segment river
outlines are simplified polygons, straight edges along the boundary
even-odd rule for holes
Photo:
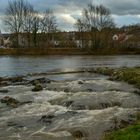
[[[68,71],[72,70],[85,68],[90,67],[129,67],[140,66],[140,55],[129,55],[109,56],[56,56],[52,55],[54,56],[0,56],[0,77],[7,76],[24,75],[30,73],[37,73],[57,71]]]
[[[105,133],[106,132],[123,127],[130,124],[136,120],[136,114],[140,109],[140,96],[134,92],[138,90],[133,86],[123,82],[114,81],[110,81],[107,76],[86,72],[80,73],[70,73],[50,75],[29,75],[23,78],[22,81],[13,82],[7,81],[8,85],[4,86],[0,86],[0,140],[101,140]],[[0,77],[20,75],[25,75],[29,73],[58,72],[62,72],[87,68],[102,67],[129,67],[140,66],[140,56],[124,55],[122,56],[50,56],[0,56]],[[35,92],[33,90],[35,86],[39,82],[43,88],[41,91]],[[6,103],[8,97],[10,102],[13,100],[13,102],[18,101],[17,103]],[[6,98],[6,102],[2,101]]]

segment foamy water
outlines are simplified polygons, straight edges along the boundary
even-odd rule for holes
[[[85,80],[63,81],[55,81],[48,84],[44,87],[43,91],[37,92],[32,92],[33,86],[29,85],[25,85],[2,87],[0,89],[4,89],[10,91],[7,93],[0,93],[0,98],[7,96],[12,97],[22,102],[27,101],[32,101],[32,103],[22,105],[17,108],[12,108],[8,107],[4,104],[0,103],[0,140],[52,140],[100,140],[103,136],[105,132],[113,129],[121,127],[123,121],[130,122],[135,120],[135,114],[140,108],[140,96],[134,93],[135,89],[134,87],[124,83],[118,82],[114,82],[104,79],[96,79],[92,80]]]

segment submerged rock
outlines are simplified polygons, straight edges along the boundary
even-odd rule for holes
[[[48,124],[52,123],[52,119],[56,116],[52,115],[43,115],[39,121],[41,122],[48,123]]]
[[[0,89],[0,93],[8,93],[9,91],[5,89],[1,90]]]
[[[25,81],[24,80],[22,76],[18,76],[18,77],[9,78],[9,82],[10,80],[13,84],[14,83]]]
[[[63,90],[65,91],[63,92],[69,93],[70,91],[71,90],[67,88]]]
[[[69,107],[75,102],[73,101],[69,100],[71,101],[67,101],[63,103],[64,106]]]
[[[29,101],[21,102],[11,97],[7,96],[6,96],[0,100],[0,102],[5,104],[10,107],[15,108],[19,107],[18,106],[32,103],[32,101]]]
[[[84,91],[93,92],[93,89],[87,89]]]
[[[0,86],[4,86],[15,85],[26,85],[27,84],[27,80],[23,78],[25,77],[21,76],[17,76],[19,77],[11,77],[1,78],[0,81]]]
[[[0,81],[0,86],[7,86],[11,84],[9,81]]]
[[[72,132],[72,136],[75,138],[80,139],[86,136],[84,133],[79,130]]]
[[[23,128],[24,126],[16,123],[14,122],[7,122],[7,126],[12,127],[19,128]]]
[[[78,84],[84,84],[84,82],[80,80],[79,79]]]
[[[7,96],[6,96],[0,100],[2,104],[3,103],[4,103],[11,107],[15,108],[19,107],[17,106],[20,105],[20,102],[17,100],[11,97]]]
[[[140,90],[135,90],[134,93],[138,95],[140,95]]]
[[[40,78],[38,78],[33,80],[28,83],[34,85],[38,84],[42,84],[51,83],[51,80],[44,77]]]
[[[42,85],[38,84],[36,85],[35,86],[32,90],[34,92],[42,91],[43,89]]]

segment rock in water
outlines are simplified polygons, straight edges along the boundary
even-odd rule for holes
[[[33,80],[28,83],[34,85],[41,83],[39,84],[44,84],[51,83],[51,80],[44,77],[42,78],[38,78]]]
[[[21,103],[19,101],[11,97],[7,96],[6,96],[0,100],[2,104],[3,103],[4,103],[11,107],[15,108],[19,106],[18,105]]]
[[[35,86],[32,90],[33,92],[37,92],[43,90],[43,89],[42,85],[39,84],[35,85]]]
[[[52,119],[56,116],[52,115],[46,115],[48,116],[44,115],[43,115],[39,121],[50,124],[51,122],[52,124]]]
[[[13,83],[22,82],[23,81],[23,77],[20,76],[18,77],[9,78],[9,80]]]
[[[83,138],[84,136],[83,132],[82,132],[79,130],[75,131],[72,133],[72,134],[74,138],[79,139]]]
[[[0,93],[8,93],[10,91],[6,90],[0,90]]]
[[[80,81],[79,79],[78,84],[84,84],[84,83],[81,79]]]

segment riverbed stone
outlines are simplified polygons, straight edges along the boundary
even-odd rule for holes
[[[63,90],[65,91],[63,92],[69,93],[70,91],[71,90],[67,88]]]
[[[11,84],[9,81],[1,81],[0,84],[0,86],[7,86]]]
[[[84,84],[84,83],[81,79],[80,81],[79,79],[78,84]]]
[[[138,95],[140,95],[140,90],[135,90],[134,93]]]
[[[52,123],[52,119],[56,116],[52,115],[43,115],[39,121],[45,123],[49,124]]]
[[[6,96],[0,100],[2,104],[3,103],[4,103],[11,107],[15,108],[19,106],[18,105],[21,103],[19,101],[11,97],[7,96]]]
[[[40,78],[37,78],[30,81],[29,84],[35,85],[40,84],[44,84],[51,83],[51,80],[44,77]]]
[[[64,106],[69,107],[75,102],[71,100],[69,101],[67,101],[63,103]]]
[[[6,89],[2,89],[1,91],[0,89],[0,93],[6,93],[10,92]]]
[[[84,133],[79,130],[75,130],[77,131],[72,132],[72,136],[77,139],[80,139],[84,137],[86,135]]]
[[[43,89],[42,85],[40,84],[39,84],[35,85],[35,87],[31,90],[34,92],[42,91]]]
[[[14,77],[9,79],[12,83],[22,82],[23,81],[23,77],[19,76],[18,77]]]

